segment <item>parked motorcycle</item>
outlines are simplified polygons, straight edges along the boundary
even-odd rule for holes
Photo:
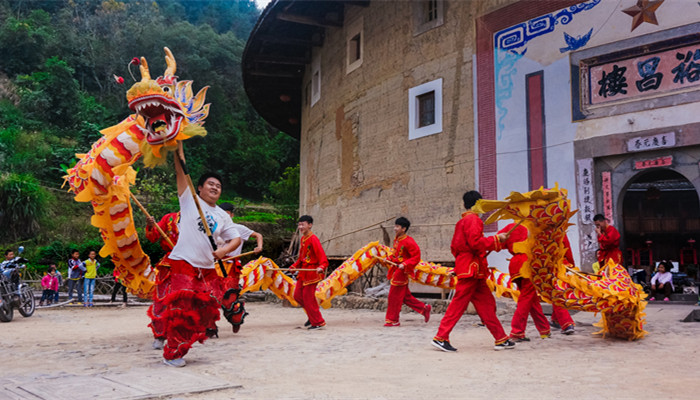
[[[30,317],[35,312],[35,301],[33,292],[29,285],[21,281],[21,271],[25,269],[27,260],[19,255],[13,259],[2,263],[2,271],[0,271],[0,322],[10,322],[13,318],[14,309],[16,308],[23,317]],[[21,254],[25,248],[20,247],[18,253]]]

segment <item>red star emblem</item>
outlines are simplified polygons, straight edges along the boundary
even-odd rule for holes
[[[632,31],[645,22],[658,25],[658,22],[655,13],[656,11],[665,0],[637,0],[636,5],[623,10],[624,13],[633,17],[631,31]]]

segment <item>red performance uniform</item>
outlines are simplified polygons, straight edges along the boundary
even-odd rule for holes
[[[156,287],[153,296],[153,303],[146,311],[152,322],[148,325],[152,330],[154,338],[159,339],[165,339],[167,326],[167,321],[163,317],[165,306],[162,301],[171,290],[170,285],[170,265],[168,262],[168,256],[173,248],[154,226],[146,225],[146,238],[153,243],[160,241],[161,248],[166,252],[165,256],[155,265],[156,273]],[[179,233],[177,224],[180,218],[180,212],[165,214],[157,224],[171,241],[173,245],[177,244]]]
[[[487,278],[490,274],[486,258],[488,251],[501,251],[501,245],[497,237],[483,237],[483,221],[474,212],[468,211],[462,214],[462,219],[457,223],[451,244],[451,251],[456,259],[454,271],[458,278],[453,299],[449,305],[434,339],[442,341],[449,341],[449,334],[466,310],[469,302],[473,302],[479,316],[494,338],[497,345],[505,342],[508,338],[500,322],[496,316],[496,307],[495,300],[486,282]]]
[[[167,323],[165,331],[166,341],[163,351],[164,359],[170,360],[184,357],[195,342],[203,343],[207,338],[207,329],[215,328],[215,323],[220,317],[219,307],[223,308],[226,319],[236,328],[234,320],[236,311],[241,321],[245,313],[237,301],[239,291],[232,288],[233,284],[227,279],[220,279],[215,270],[215,261],[210,244],[193,197],[187,190],[178,196],[181,213],[179,225],[179,238],[173,250],[164,261],[170,268],[167,289],[163,294],[164,309],[161,316]],[[227,242],[239,237],[229,216],[219,207],[210,205],[199,198],[199,205],[215,241]]]
[[[391,284],[388,296],[388,302],[385,320],[387,324],[398,326],[400,313],[402,304],[406,304],[416,312],[422,315],[427,319],[426,312],[429,312],[429,307],[414,297],[408,288],[409,278],[412,275],[414,267],[420,262],[421,256],[420,249],[413,238],[404,234],[395,238],[393,245],[395,252],[387,259],[396,264],[403,264],[403,270],[395,266],[390,266],[387,277]]]
[[[620,264],[622,260],[622,253],[619,248],[620,240],[620,234],[616,228],[609,224],[606,229],[599,235],[597,239],[599,244],[598,257],[597,257],[600,267],[603,268],[607,262],[608,259],[612,259],[615,263]]]
[[[325,322],[320,312],[318,302],[315,296],[317,284],[323,279],[324,275],[316,271],[299,271],[294,292],[294,299],[302,306],[306,313],[312,326],[325,326]],[[310,230],[309,233],[301,238],[299,255],[297,260],[289,269],[315,269],[320,268],[324,271],[328,265],[328,260],[319,240]]]
[[[546,337],[550,335],[550,326],[543,312],[537,290],[530,279],[525,278],[520,275],[521,268],[527,260],[527,255],[522,253],[516,253],[512,246],[516,243],[521,242],[526,240],[528,236],[528,229],[521,225],[516,227],[516,224],[510,223],[497,233],[508,233],[515,227],[511,234],[505,243],[509,251],[513,256],[510,261],[509,266],[509,272],[511,277],[518,286],[520,293],[517,303],[517,307],[511,322],[511,330],[510,337],[516,339],[521,339],[525,337],[528,315],[531,316],[541,337]]]
[[[552,305],[552,321],[560,325],[562,331],[563,331],[570,326],[575,326],[575,323],[570,314],[568,310],[562,307]],[[564,257],[564,262],[569,264],[573,267],[575,265],[572,252],[570,243],[567,236],[565,235],[562,243],[566,248],[567,250]]]

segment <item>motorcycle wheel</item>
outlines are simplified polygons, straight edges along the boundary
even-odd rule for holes
[[[28,317],[32,316],[35,310],[35,300],[32,289],[26,286],[21,289],[21,293],[20,304],[18,310],[20,314],[24,317]]]
[[[7,301],[2,301],[2,303],[0,306],[0,322],[10,322],[13,318],[13,309],[9,302]]]

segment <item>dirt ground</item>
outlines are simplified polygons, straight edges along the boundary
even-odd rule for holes
[[[379,311],[338,309],[322,310],[328,324],[325,330],[309,331],[300,327],[306,319],[301,310],[268,303],[248,303],[249,315],[240,332],[234,335],[227,324],[219,321],[220,337],[195,346],[185,358],[189,364],[181,370],[202,377],[215,377],[243,387],[193,394],[181,394],[168,398],[199,399],[424,399],[428,398],[569,399],[631,398],[638,399],[696,399],[697,395],[700,324],[679,322],[696,306],[656,304],[647,307],[648,337],[635,342],[606,339],[591,334],[598,330],[590,324],[598,319],[593,314],[579,313],[573,316],[578,325],[576,334],[568,337],[556,331],[550,339],[540,340],[531,323],[527,328],[533,342],[519,344],[513,351],[493,351],[493,339],[485,328],[476,326],[477,316],[465,315],[452,333],[451,341],[460,351],[446,354],[429,345],[443,315],[435,315],[427,325],[416,313],[402,313],[401,328],[383,328],[384,313]],[[161,353],[153,349],[145,306],[122,309],[113,307],[39,309],[30,319],[16,315],[12,322],[0,324],[2,364],[0,384],[32,376],[95,375],[149,368],[167,376],[177,369],[163,365]],[[511,313],[499,317],[508,331]],[[11,392],[5,392],[0,398],[14,398]]]

